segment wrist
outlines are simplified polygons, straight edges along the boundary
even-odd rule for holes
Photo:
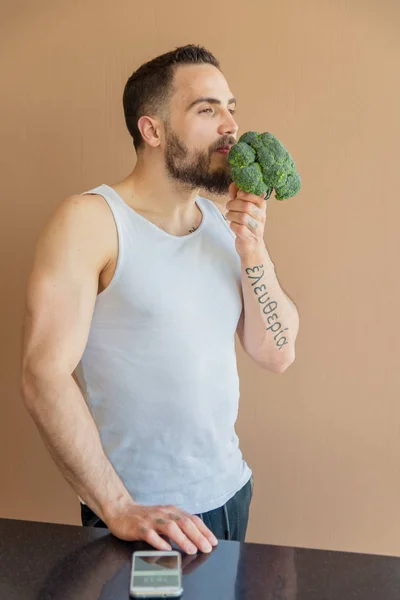
[[[130,493],[126,492],[117,497],[102,504],[101,507],[102,517],[99,515],[105,523],[117,518],[128,510],[138,505],[129,494]]]
[[[252,250],[248,251],[240,257],[243,270],[244,269],[249,268],[253,268],[256,266],[260,267],[262,265],[263,270],[268,271],[274,271],[275,269],[274,265],[264,244],[262,247],[258,247]]]

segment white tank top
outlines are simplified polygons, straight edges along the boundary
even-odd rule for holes
[[[119,251],[115,274],[109,286],[97,296],[87,344],[77,374],[87,402],[99,431],[105,453],[135,501],[143,505],[172,504],[193,514],[203,513],[222,506],[249,480],[252,472],[243,459],[235,429],[239,399],[239,385],[235,349],[235,332],[242,309],[241,268],[233,234],[220,212],[211,201],[198,197],[196,202],[204,217],[197,231],[184,236],[174,236],[165,232],[129,207],[112,187],[104,184],[87,192],[103,196],[112,211],[118,233]]]

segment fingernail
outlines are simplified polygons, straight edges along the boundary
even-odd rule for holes
[[[212,536],[212,541],[213,545],[217,545],[218,543],[218,542],[217,538],[213,537]]]
[[[211,552],[212,548],[211,544],[207,542],[206,542],[202,544],[202,551],[206,553],[207,553]]]
[[[197,553],[197,549],[193,544],[187,546],[187,553],[192,555]]]

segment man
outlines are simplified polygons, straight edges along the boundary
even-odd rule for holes
[[[267,203],[262,198],[239,192],[231,181],[227,154],[237,135],[234,98],[214,56],[202,47],[186,46],[157,58],[138,69],[127,81],[123,98],[126,122],[137,153],[137,165],[123,181],[111,186],[104,184],[88,192],[66,198],[57,208],[38,242],[27,295],[22,387],[24,400],[57,464],[82,501],[82,520],[85,525],[107,526],[114,535],[125,540],[144,540],[158,549],[170,549],[169,539],[188,553],[209,552],[219,538],[244,540],[252,491],[252,472],[242,457],[234,427],[237,416],[239,393],[234,342],[236,331],[246,352],[262,367],[280,374],[293,362],[298,325],[298,311],[280,288],[263,239]],[[213,202],[199,196],[200,188],[220,199],[224,217]],[[231,199],[224,208],[222,199],[229,192]],[[79,387],[73,379],[78,364]]]

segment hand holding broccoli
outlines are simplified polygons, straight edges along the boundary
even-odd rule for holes
[[[243,261],[252,260],[262,262],[265,251],[264,234],[266,218],[266,204],[264,200],[269,198],[274,189],[276,200],[284,200],[297,194],[301,186],[301,181],[292,158],[279,141],[270,133],[259,134],[255,132],[248,132],[241,136],[237,144],[232,147],[228,156],[228,160],[231,166],[232,182],[229,191],[231,199],[226,206],[228,210],[226,218],[230,223],[230,227],[236,235],[236,248],[238,253]]]
[[[297,194],[301,186],[301,180],[292,157],[280,142],[270,133],[247,132],[241,136],[237,144],[232,147],[228,156],[228,160],[231,166],[232,179],[239,189],[257,196],[264,195],[268,200],[273,190],[277,200],[284,200]]]
[[[259,262],[257,257],[265,250],[264,237],[267,204],[264,200],[264,195],[256,196],[238,189],[236,184],[232,183],[229,189],[229,194],[231,199],[226,205],[227,212],[225,217],[228,222],[231,229],[236,234],[236,249],[242,260],[254,260]]]

